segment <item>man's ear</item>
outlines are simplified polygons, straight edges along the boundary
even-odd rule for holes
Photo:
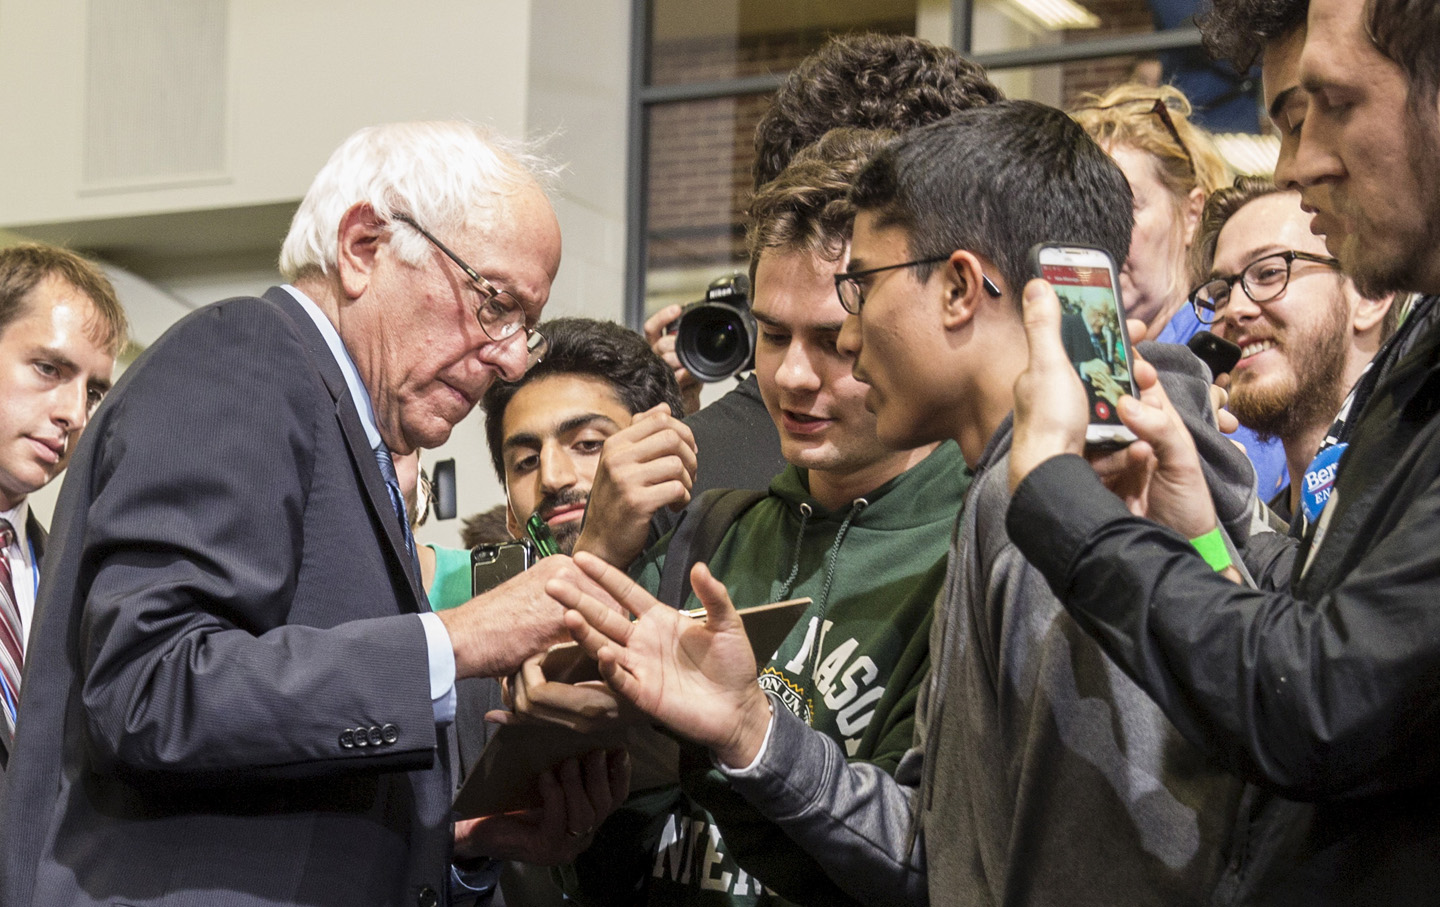
[[[367,289],[380,246],[388,233],[389,225],[379,217],[369,203],[357,203],[345,211],[340,220],[338,231],[337,271],[341,287],[347,299],[358,299]]]
[[[1389,294],[1373,299],[1362,297],[1355,291],[1354,286],[1347,281],[1346,292],[1351,298],[1352,308],[1352,328],[1356,334],[1365,334],[1380,325],[1396,299],[1395,294]]]
[[[953,330],[964,326],[970,322],[984,303],[992,298],[984,285],[985,277],[982,262],[972,253],[965,250],[955,250],[949,259],[940,265],[941,288],[943,293],[942,325],[947,330]]]

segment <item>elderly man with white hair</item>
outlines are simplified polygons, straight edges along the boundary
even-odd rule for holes
[[[534,815],[452,824],[449,736],[457,678],[504,675],[563,636],[561,609],[543,594],[544,582],[573,571],[566,557],[549,558],[523,576],[442,616],[428,611],[390,455],[442,444],[495,378],[518,379],[545,349],[535,326],[560,260],[560,234],[533,157],[467,123],[415,123],[366,128],[346,141],[319,174],[295,217],[280,260],[288,285],[205,307],[177,324],[130,369],[92,421],[61,496],[31,639],[32,651],[0,813],[0,903],[7,905],[434,905],[445,903],[451,859],[480,855],[566,860],[626,787],[625,758],[597,753],[541,779],[545,808]]]

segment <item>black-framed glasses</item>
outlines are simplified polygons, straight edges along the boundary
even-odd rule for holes
[[[475,309],[476,318],[486,336],[497,342],[504,342],[523,332],[527,350],[527,370],[540,362],[548,350],[548,340],[537,330],[526,325],[526,314],[522,305],[508,292],[500,290],[408,214],[394,213],[393,218],[413,228],[460,268],[469,279],[480,300]]]
[[[1340,262],[1332,257],[1291,250],[1286,250],[1265,255],[1249,263],[1239,274],[1214,277],[1194,289],[1188,297],[1198,319],[1204,324],[1214,324],[1223,318],[1236,282],[1239,282],[1244,292],[1254,303],[1261,304],[1274,300],[1284,292],[1290,280],[1293,262],[1298,260],[1318,264],[1339,270]]]
[[[1156,116],[1184,156],[1192,173],[1198,173],[1194,158],[1187,144],[1182,138],[1172,117],[1168,106],[1163,98],[1136,98],[1107,105],[1092,105],[1075,108],[1072,112],[1077,113],[1084,111],[1102,111],[1143,104],[1150,105],[1144,109],[1144,113]]]
[[[947,254],[863,270],[835,274],[834,281],[837,295],[844,310],[850,314],[859,315],[865,301],[866,287],[862,281],[876,274],[887,271],[939,263],[949,259],[951,254]],[[982,283],[987,293],[996,299],[1002,295],[1000,290],[989,277],[982,274]]]

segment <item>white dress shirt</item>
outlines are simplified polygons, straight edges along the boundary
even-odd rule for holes
[[[29,511],[28,501],[22,501],[17,507],[0,515],[11,523],[16,535],[15,542],[5,548],[3,553],[9,565],[22,629],[21,642],[24,646],[32,625],[35,605],[38,580],[38,567],[35,561],[34,549],[29,540],[27,527]]]

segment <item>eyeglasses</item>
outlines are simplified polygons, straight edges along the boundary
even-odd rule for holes
[[[1186,143],[1182,138],[1172,117],[1168,106],[1162,98],[1137,98],[1108,105],[1094,105],[1075,108],[1072,112],[1077,113],[1088,110],[1099,111],[1108,110],[1135,105],[1148,104],[1144,111],[1157,117],[1183,155],[1192,173],[1198,173],[1194,159]]]
[[[1248,297],[1257,304],[1272,301],[1281,295],[1288,286],[1293,263],[1297,260],[1314,263],[1336,269],[1340,268],[1340,262],[1335,258],[1290,250],[1265,255],[1251,262],[1238,275],[1215,277],[1202,284],[1191,292],[1189,300],[1198,319],[1204,324],[1214,324],[1222,318],[1229,303],[1234,284],[1238,281]]]
[[[934,264],[949,260],[950,254],[922,259],[857,271],[835,274],[834,281],[837,295],[844,310],[849,314],[858,315],[864,305],[866,288],[862,281],[875,274],[892,270]],[[982,275],[982,283],[987,293],[996,299],[1002,295],[999,289],[988,276]]]
[[[504,343],[522,332],[525,338],[527,351],[527,371],[542,360],[548,349],[548,340],[537,330],[526,325],[526,314],[522,305],[510,294],[497,288],[409,215],[396,213],[393,218],[412,227],[461,269],[470,280],[473,288],[481,298],[475,309],[476,318],[486,336],[498,343]]]

